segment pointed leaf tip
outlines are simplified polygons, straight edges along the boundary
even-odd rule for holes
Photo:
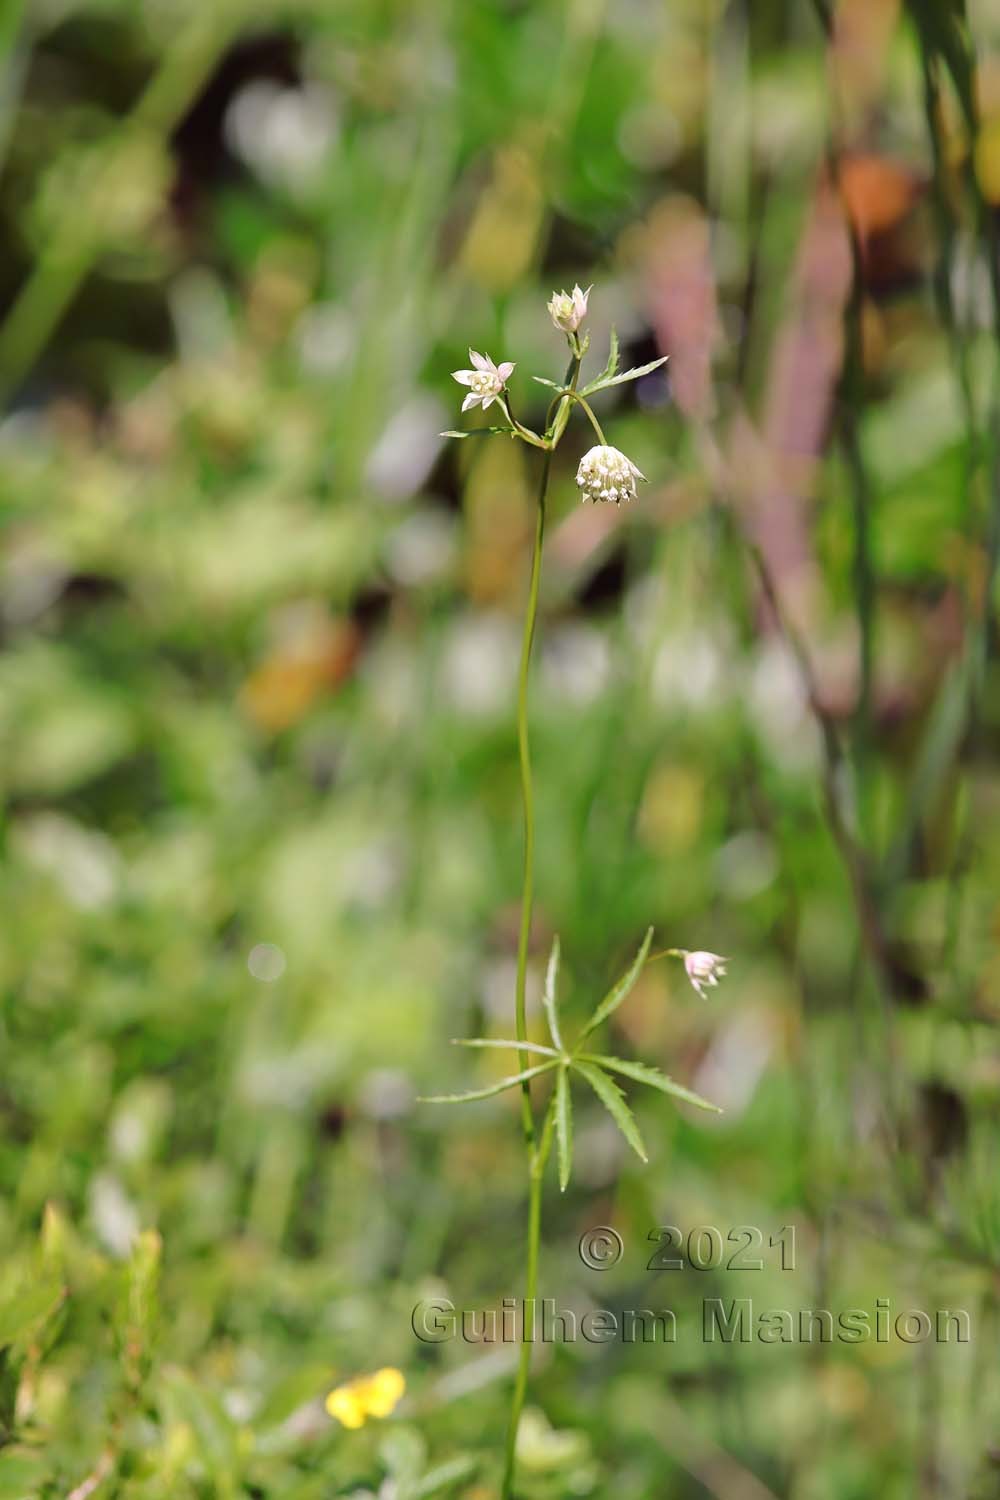
[[[596,1008],[581,1035],[581,1039],[587,1036],[618,1008],[633,988],[646,961],[652,941],[654,929],[650,926],[636,956],[626,973],[616,982]]]
[[[645,377],[664,365],[668,360],[670,356],[663,356],[646,364],[621,373],[603,373],[585,386],[580,393],[585,397],[605,389]]]
[[[564,1193],[571,1177],[573,1143],[572,1105],[567,1066],[563,1066],[557,1071],[555,1098],[555,1121],[560,1189]]]
[[[610,333],[609,355],[607,363],[603,371],[584,387],[582,395],[601,389],[607,383],[613,379],[619,367],[620,359],[619,342],[616,329],[612,326]]]
[[[720,1114],[724,1113],[721,1107],[705,1099],[693,1091],[679,1084],[656,1068],[642,1063],[606,1055],[592,1054],[583,1054],[583,1059],[656,1089],[661,1092],[710,1112]]]
[[[644,1164],[648,1163],[648,1156],[634,1117],[625,1100],[623,1092],[601,1067],[592,1062],[578,1059],[575,1065],[605,1106],[626,1141]]]
[[[548,1071],[556,1065],[555,1060],[551,1060],[505,1078],[490,1086],[457,1094],[429,1096],[420,1096],[416,1102],[437,1104],[470,1102],[486,1099]]]
[[[561,957],[560,941],[557,933],[554,937],[546,972],[543,990],[543,1005],[551,1037],[554,1045],[559,1051],[563,1051],[563,1045],[558,1018],[557,986]]]

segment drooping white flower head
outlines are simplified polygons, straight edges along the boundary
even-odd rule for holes
[[[725,977],[727,960],[722,956],[711,952],[699,950],[684,952],[684,966],[690,982],[700,997],[705,998],[704,990],[706,986],[711,987],[717,986],[720,977]]]
[[[459,383],[470,387],[470,391],[463,400],[462,407],[464,411],[481,404],[485,411],[502,393],[505,383],[516,366],[513,362],[504,362],[497,366],[488,355],[479,354],[470,348],[469,356],[473,369],[453,372],[453,378]]]
[[[564,290],[558,293],[554,293],[547,305],[549,313],[556,328],[567,333],[575,333],[586,316],[588,300],[592,286],[584,291],[576,284],[571,295]]]
[[[636,479],[646,479],[640,470],[622,453],[614,447],[600,445],[592,448],[584,455],[579,464],[576,481],[582,492],[581,498],[620,504],[623,499],[627,501],[636,496]]]

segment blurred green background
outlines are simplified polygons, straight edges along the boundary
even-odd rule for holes
[[[520,1292],[525,1172],[513,1095],[452,1112],[415,1104],[416,1094],[488,1083],[507,1062],[450,1049],[451,1036],[510,1033],[521,853],[514,686],[538,456],[508,442],[450,443],[468,345],[514,361],[517,414],[537,426],[566,353],[544,310],[553,288],[590,283],[595,373],[615,323],[629,365],[670,354],[669,372],[599,397],[601,422],[651,481],[623,512],[580,507],[572,478],[590,432],[577,417],[555,461],[532,704],[540,837],[531,992],[558,931],[569,1015],[583,1017],[651,922],[666,943],[729,954],[729,978],[702,1003],[676,966],[652,964],[614,1022],[614,1051],[654,1063],[726,1107],[720,1121],[638,1095],[650,1166],[629,1159],[596,1101],[579,1100],[577,1178],[564,1198],[549,1184],[541,1288],[565,1307],[673,1307],[678,1343],[540,1348],[523,1451],[522,1495],[742,1500],[1000,1496],[999,1282],[1000,700],[995,656],[1000,434],[1000,7],[995,0],[613,0],[256,0],[6,0],[0,14],[0,507],[0,763],[4,800],[0,943],[0,1496],[495,1498],[514,1348],[415,1340],[410,1309],[428,1295],[483,1309]],[[702,1299],[751,1296],[756,1307],[967,1308],[972,1342],[711,1345],[699,1336]],[[647,1270],[651,1229],[795,1226],[796,1268]],[[405,1372],[408,1394],[393,1419],[348,1433],[321,1410],[330,1385],[385,1364]],[[595,1223],[616,1226],[626,1249],[614,1271],[587,1270],[576,1242]]]

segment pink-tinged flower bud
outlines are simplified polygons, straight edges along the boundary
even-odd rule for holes
[[[581,498],[620,504],[622,500],[630,500],[636,496],[636,479],[646,478],[627,457],[613,446],[595,446],[588,451],[580,461],[576,481],[582,492]]]
[[[564,290],[558,293],[554,293],[547,305],[549,313],[556,328],[566,333],[575,333],[587,315],[588,298],[593,286],[584,291],[576,284],[571,295]]]
[[[470,348],[469,355],[473,369],[453,372],[453,378],[459,383],[470,387],[469,394],[463,399],[462,407],[464,411],[481,404],[485,411],[501,395],[507,380],[516,366],[511,362],[504,362],[497,366],[488,355],[479,354]]]
[[[705,986],[717,986],[720,977],[725,977],[727,959],[717,954],[706,951],[685,951],[684,956],[684,964],[687,975],[692,986],[701,997],[705,999],[704,990]]]

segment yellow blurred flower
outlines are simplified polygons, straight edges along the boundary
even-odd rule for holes
[[[405,1379],[401,1371],[393,1367],[385,1367],[368,1376],[360,1377],[335,1388],[326,1399],[326,1411],[345,1427],[351,1429],[360,1428],[369,1417],[384,1418],[392,1413],[405,1391]]]

